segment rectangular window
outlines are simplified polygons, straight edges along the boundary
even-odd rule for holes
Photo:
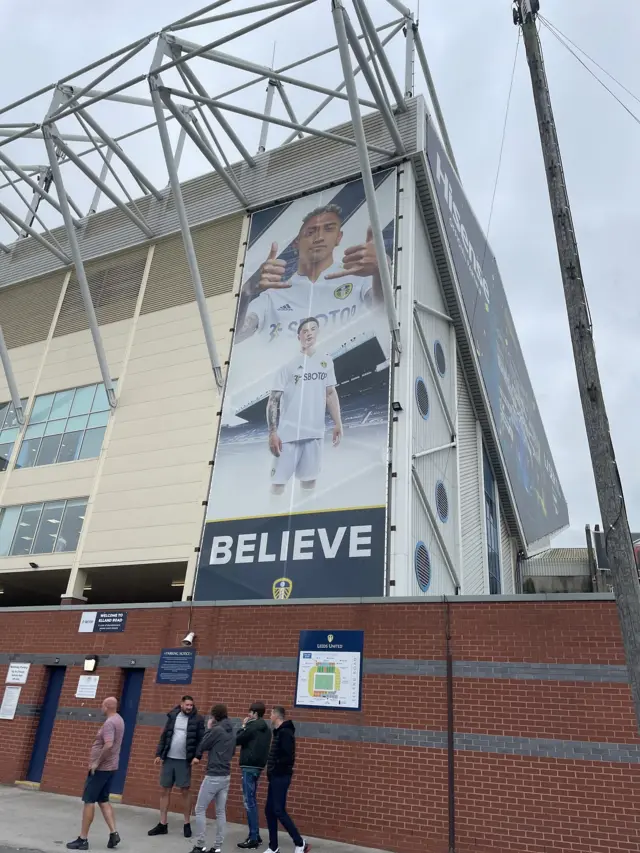
[[[493,595],[501,593],[501,576],[498,522],[496,503],[496,490],[494,474],[485,452],[483,451],[484,485],[485,509],[485,520],[487,540],[489,575],[489,592]]]
[[[71,499],[8,507],[0,511],[0,557],[76,551],[86,512],[87,498]]]
[[[16,464],[18,468],[34,467],[91,458],[96,458],[100,455],[109,413],[109,405],[104,385],[101,383],[37,396],[24,436]]]
[[[0,472],[6,470],[16,440],[20,431],[20,426],[17,419],[14,406],[10,401],[5,403],[0,403]],[[26,408],[27,400],[23,398],[22,403],[23,410]]]

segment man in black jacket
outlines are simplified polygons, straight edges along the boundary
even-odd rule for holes
[[[269,833],[269,848],[267,853],[279,853],[278,834],[278,823],[282,824],[294,842],[296,853],[308,853],[310,845],[305,842],[286,810],[286,802],[288,790],[291,783],[295,759],[295,728],[291,720],[285,720],[285,709],[281,706],[274,706],[271,712],[271,719],[273,726],[273,734],[267,766],[267,772],[269,784],[265,812]]]
[[[205,850],[206,830],[206,811],[211,802],[215,800],[216,822],[216,840],[214,845],[208,849],[208,853],[221,853],[226,827],[226,805],[230,784],[231,762],[236,746],[236,737],[233,727],[228,718],[227,706],[218,703],[211,710],[212,717],[208,724],[209,730],[197,748],[193,763],[198,764],[204,752],[208,752],[206,773],[199,792],[195,810],[197,839],[192,853],[201,853]]]
[[[237,845],[239,849],[252,850],[258,848],[262,842],[259,833],[259,824],[257,802],[257,789],[260,776],[267,763],[271,741],[271,732],[264,719],[265,707],[264,702],[254,702],[250,707],[249,714],[244,721],[241,729],[236,734],[236,744],[241,747],[239,761],[242,774],[242,787],[244,807],[246,811],[249,831],[247,839]]]
[[[184,816],[184,836],[188,838],[192,835],[190,820],[191,810],[191,763],[196,753],[196,749],[205,734],[204,718],[197,712],[193,698],[189,695],[184,695],[180,704],[170,711],[157,747],[155,763],[162,766],[160,777],[161,794],[160,799],[160,822],[147,833],[151,836],[164,835],[168,832],[168,812],[171,790],[175,786],[181,790]]]

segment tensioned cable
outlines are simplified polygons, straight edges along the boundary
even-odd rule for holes
[[[614,99],[634,120],[636,123],[640,124],[640,119],[615,93],[587,64],[573,49],[565,38],[561,35],[559,31],[551,25],[542,17],[538,16],[545,27],[559,42],[588,72]],[[617,84],[627,91],[625,87],[616,80]],[[612,79],[616,79],[611,75],[602,69]],[[636,96],[629,92],[631,96],[638,100]],[[581,51],[587,56],[586,52]]]

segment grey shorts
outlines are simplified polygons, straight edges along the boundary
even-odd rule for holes
[[[174,786],[178,788],[189,788],[191,781],[191,766],[186,760],[168,758],[164,760],[160,776],[160,787],[170,789]]]

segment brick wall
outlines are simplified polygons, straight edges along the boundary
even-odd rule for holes
[[[450,606],[454,676],[456,839],[458,853],[577,851],[584,853],[637,850],[640,833],[640,745],[628,688],[614,603],[610,601],[453,602]],[[435,602],[348,605],[292,605],[256,607],[195,607],[191,616],[198,654],[214,660],[200,660],[189,689],[204,712],[216,701],[227,702],[231,716],[240,717],[255,698],[292,707],[298,639],[301,629],[361,629],[366,633],[362,712],[292,710],[300,733],[297,771],[291,794],[291,809],[304,833],[408,853],[444,853],[448,850],[446,649],[444,604]],[[37,722],[34,710],[44,697],[47,664],[56,656],[68,667],[42,782],[42,790],[80,794],[88,751],[98,723],[86,720],[87,710],[97,711],[101,697],[121,691],[124,672],[106,657],[121,654],[120,665],[144,656],[146,671],[139,711],[143,714],[165,712],[176,703],[183,689],[155,685],[155,665],[160,648],[179,645],[188,628],[189,610],[185,607],[130,609],[125,631],[118,634],[78,634],[78,610],[0,612],[0,680],[5,678],[8,654],[34,660],[15,721],[0,721],[3,755],[0,782],[10,784],[26,775]],[[157,771],[152,762],[159,731],[156,725],[137,724],[124,794],[124,802],[157,806]],[[100,654],[100,688],[97,700],[77,700],[75,690],[85,654]],[[243,821],[238,773],[234,770],[229,819]]]

